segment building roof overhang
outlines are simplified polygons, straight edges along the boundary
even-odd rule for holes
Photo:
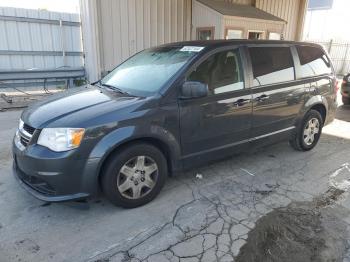
[[[225,16],[229,16],[249,18],[279,22],[286,23],[286,21],[278,17],[259,9],[249,5],[237,4],[230,3],[230,2],[214,0],[196,0],[199,2],[212,9]]]

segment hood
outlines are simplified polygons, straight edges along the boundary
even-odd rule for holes
[[[78,88],[50,96],[49,98],[32,105],[25,110],[22,115],[22,120],[29,125],[35,128],[54,127],[85,127],[87,121],[107,113],[127,107],[136,103],[141,100],[145,100],[145,98],[124,96],[117,92],[102,89],[92,86],[87,86],[89,87]]]

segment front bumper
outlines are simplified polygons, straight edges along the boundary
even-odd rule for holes
[[[41,200],[49,202],[57,202],[83,199],[95,194],[98,192],[97,174],[97,170],[99,159],[88,159],[86,160],[74,158],[72,152],[55,153],[41,146],[36,145],[32,145],[21,151],[13,142],[13,166],[14,176],[25,189],[35,197]]]
[[[53,195],[47,194],[38,189],[35,184],[32,184],[27,180],[23,178],[26,176],[21,170],[19,170],[14,161],[13,169],[14,175],[16,179],[23,188],[32,195],[38,199],[47,202],[59,202],[75,200],[84,199],[90,196],[89,195],[89,194],[84,193],[80,193],[68,195]]]

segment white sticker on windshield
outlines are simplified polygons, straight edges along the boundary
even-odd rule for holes
[[[185,52],[199,52],[204,49],[204,47],[196,46],[185,46],[181,49],[180,50],[180,51]]]

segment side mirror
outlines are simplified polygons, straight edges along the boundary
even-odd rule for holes
[[[181,92],[181,98],[184,99],[197,98],[204,97],[208,95],[208,85],[200,82],[194,81],[187,81],[182,85]]]

